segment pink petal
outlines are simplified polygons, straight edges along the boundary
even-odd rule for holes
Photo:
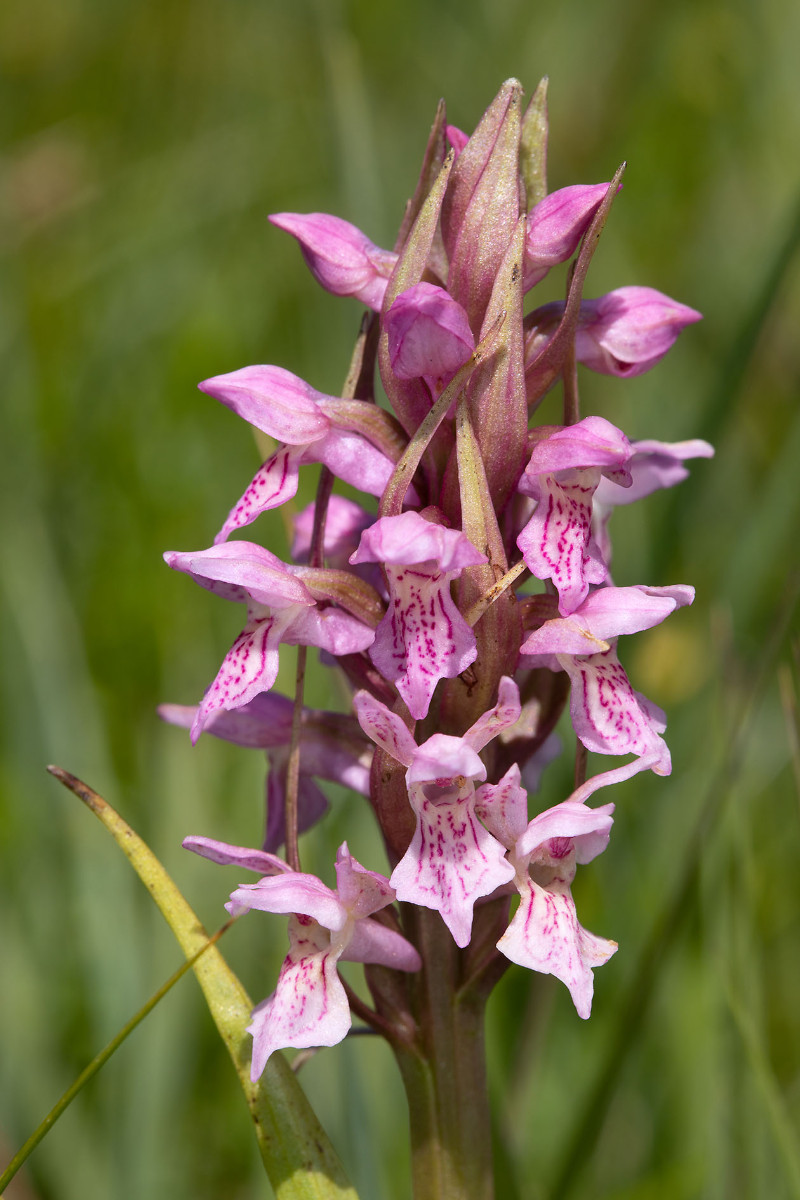
[[[659,588],[638,585],[625,588],[604,587],[595,591],[568,617],[551,619],[529,635],[521,649],[523,655],[568,655],[583,656],[606,652],[609,639],[650,628],[662,621],[678,607],[693,603],[694,589],[686,585],[673,585]]]
[[[328,931],[338,932],[344,928],[348,918],[348,912],[335,893],[315,876],[294,871],[279,875],[272,875],[252,884],[243,884],[231,893],[230,901],[239,910],[257,910],[280,914],[301,914],[311,919]]]
[[[701,439],[691,439],[683,442],[667,443],[652,440],[631,442],[633,455],[628,464],[633,482],[630,487],[624,488],[608,478],[601,479],[595,498],[596,503],[605,508],[631,503],[646,496],[659,489],[674,486],[688,477],[689,471],[684,465],[685,460],[698,457],[709,458],[714,456],[714,448],[707,442]]]
[[[166,552],[164,557],[169,566],[191,575],[195,582],[225,598],[237,601],[253,600],[260,604],[280,608],[291,606],[313,606],[314,602],[304,584],[293,576],[284,563],[260,545],[243,540],[216,545],[204,551],[182,553]]]
[[[402,935],[370,919],[366,918],[357,922],[351,939],[341,956],[342,960],[366,963],[373,963],[408,972],[419,970],[423,963],[417,951]]]
[[[482,784],[475,792],[475,813],[492,834],[508,849],[514,847],[517,840],[525,831],[528,817],[528,801],[527,792],[520,785],[520,768],[515,762],[506,772],[498,784]]]
[[[462,777],[466,779],[486,779],[486,768],[476,752],[467,742],[466,738],[436,733],[416,750],[406,776],[408,784],[431,783],[441,788],[451,788]]]
[[[422,281],[399,294],[383,319],[388,338],[388,348],[392,369],[397,378],[408,379],[421,377],[450,378],[473,353],[475,342],[466,313],[445,289]]]
[[[502,676],[499,683],[497,704],[481,716],[465,733],[464,740],[473,749],[479,752],[498,734],[514,725],[520,719],[521,711],[519,690],[514,680],[508,676]]]
[[[298,241],[305,260],[315,278],[327,290],[336,295],[354,297],[376,311],[380,310],[388,279],[398,255],[378,248],[363,233],[350,223],[332,215],[320,213],[299,214],[291,213],[272,214],[269,219],[275,225],[293,235]]]
[[[359,548],[351,558],[351,563],[376,562],[401,565],[420,566],[429,563],[436,572],[443,574],[459,571],[465,567],[484,563],[488,560],[461,531],[447,528],[427,520],[414,511],[407,511],[397,516],[381,518],[362,534]]]
[[[519,858],[532,856],[539,847],[553,838],[567,838],[575,843],[577,861],[583,863],[589,862],[606,848],[613,822],[612,814],[615,805],[609,804],[594,810],[572,800],[567,800],[538,815],[529,823],[516,844],[516,853]]]
[[[325,435],[331,422],[317,407],[317,400],[327,398],[297,376],[280,367],[256,365],[211,378],[198,385],[200,390],[216,398],[249,423],[281,442],[301,446]]]
[[[366,493],[377,496],[382,494],[395,468],[395,463],[359,433],[332,427],[326,436],[309,446],[304,457],[303,462],[320,462],[327,466],[336,477]]]
[[[353,702],[355,713],[365,734],[388,754],[407,767],[411,764],[417,752],[416,742],[401,717],[393,713],[383,704],[371,696],[368,692],[361,690],[354,695]]]
[[[607,961],[617,949],[617,944],[598,937],[583,929],[578,922],[573,901],[568,889],[565,893],[548,891],[529,879],[521,890],[521,902],[509,927],[497,945],[504,955],[514,962],[542,973],[554,975],[568,986],[579,1016],[586,1020],[590,1015],[593,990],[592,969]]]
[[[407,853],[394,870],[390,881],[399,899],[439,911],[459,947],[465,947],[470,939],[474,903],[479,897],[487,895],[512,879],[515,871],[505,857],[505,849],[483,827],[474,815],[471,796],[464,799],[445,797],[435,802],[427,800],[421,793],[413,800],[418,816],[417,828]]]
[[[552,192],[530,210],[527,219],[523,288],[527,291],[544,277],[552,266],[565,261],[572,255],[608,189],[607,182],[595,185],[572,185]]]
[[[260,694],[247,704],[233,711],[217,710],[206,722],[206,731],[214,736],[247,748],[266,749],[287,744],[290,739],[293,704],[287,697],[271,692]],[[167,704],[158,707],[158,715],[167,722],[190,729],[197,715],[197,706],[186,706]]]
[[[288,644],[303,644],[316,646],[336,656],[360,652],[373,644],[376,631],[348,613],[334,607],[324,608],[315,607],[299,612],[291,628],[283,639]]]
[[[337,495],[331,495],[328,504],[325,526],[324,549],[327,565],[344,570],[349,564],[350,555],[354,553],[364,530],[374,523],[375,516],[350,499]],[[307,562],[310,551],[316,504],[312,501],[293,518],[293,538],[291,552],[292,561],[300,563]]]
[[[368,917],[394,901],[395,893],[388,880],[382,875],[365,868],[350,854],[346,842],[339,847],[336,861],[337,891],[340,901],[350,914],[359,919]]]
[[[597,299],[582,301],[575,344],[577,360],[602,373],[628,377],[640,374],[654,366],[671,348],[683,328],[703,318],[700,313],[651,288],[634,286],[619,288]]]
[[[211,861],[221,865],[234,865],[254,871],[264,876],[280,873],[290,872],[291,868],[280,858],[264,851],[234,845],[201,836],[189,836],[182,841],[183,847]]]
[[[537,442],[532,452],[520,490],[527,491],[524,481],[541,474],[578,468],[601,467],[606,469],[624,467],[634,452],[631,445],[624,433],[608,421],[598,416],[590,416],[573,425],[564,427]]]

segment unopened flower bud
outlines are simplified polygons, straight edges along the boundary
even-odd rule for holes
[[[523,287],[526,292],[545,277],[551,267],[567,260],[573,253],[596,212],[608,188],[607,182],[594,185],[573,185],[552,192],[532,208],[527,217]]]
[[[575,340],[576,361],[600,373],[623,377],[639,375],[653,367],[671,348],[684,327],[701,319],[702,314],[652,288],[636,286],[618,288],[594,300],[582,300]],[[533,362],[557,328],[564,310],[563,301],[542,306],[525,321],[530,326],[525,343],[526,369]]]
[[[296,237],[309,269],[323,288],[338,296],[352,296],[376,311],[380,309],[388,280],[397,258],[396,254],[377,247],[359,230],[347,221],[328,214],[318,213],[301,214],[281,213],[270,215],[270,222]]]
[[[385,319],[391,365],[395,375],[402,379],[425,377],[438,391],[470,356],[476,345],[464,308],[444,289],[424,281],[401,293],[393,303]]]

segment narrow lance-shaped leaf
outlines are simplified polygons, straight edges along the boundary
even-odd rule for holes
[[[337,1156],[289,1065],[279,1054],[272,1058],[259,1084],[252,1083],[249,1076],[250,1038],[246,1031],[253,1003],[217,948],[213,945],[198,959],[193,968],[219,1032],[231,1056],[254,1121],[260,1152],[277,1200],[357,1200],[357,1194],[349,1184]],[[151,850],[109,804],[85,784],[64,770],[52,768],[52,772],[91,809],[118,843],[154,899],[187,957],[194,955],[208,940],[208,935],[187,901]]]

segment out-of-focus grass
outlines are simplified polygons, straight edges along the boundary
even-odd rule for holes
[[[237,629],[239,614],[162,566],[161,550],[206,546],[258,460],[248,429],[195,389],[196,380],[252,362],[278,362],[332,392],[341,384],[359,317],[358,306],[319,293],[290,241],[265,222],[270,210],[332,210],[390,244],[440,94],[453,121],[469,130],[504,78],[551,76],[551,186],[606,179],[624,157],[629,171],[590,275],[589,295],[632,282],[659,287],[707,314],[653,373],[628,382],[582,376],[583,402],[638,437],[710,437],[719,449],[680,490],[614,515],[616,580],[698,585],[696,607],[622,648],[636,685],[668,708],[674,775],[623,785],[610,849],[577,880],[583,923],[620,943],[620,953],[598,974],[594,1016],[580,1023],[560,986],[512,969],[491,1002],[491,1066],[503,1197],[550,1196],[576,1121],[586,1115],[591,1155],[571,1194],[634,1200],[798,1196],[800,812],[780,691],[768,670],[744,744],[730,745],[736,711],[750,697],[796,561],[799,525],[798,264],[787,249],[798,203],[800,99],[795,63],[800,11],[787,0],[661,4],[639,0],[535,6],[521,0],[386,3],[141,0],[12,0],[0,7],[0,350],[3,382],[2,563],[0,586],[2,677],[0,1140],[11,1154],[82,1066],[175,967],[178,954],[145,895],[101,831],[42,771],[56,760],[106,794],[163,857],[211,928],[236,874],[192,860],[178,846],[188,831],[254,844],[260,836],[261,759],[210,739],[196,748],[153,716],[159,700],[196,701]],[[266,1194],[242,1101],[197,993],[188,979],[143,1026],[41,1146],[11,1198],[255,1197]],[[303,1069],[310,1093],[366,1199],[408,1195],[403,1101],[388,1051],[365,1037],[318,1056]],[[585,1109],[653,931],[690,855],[700,862],[602,1106]],[[270,991],[285,942],[279,920],[237,924],[226,949],[254,996]],[[375,844],[362,804],[339,794],[327,830],[308,843],[309,864],[323,872],[339,839],[367,858]],[[692,833],[710,788],[725,786],[716,821],[698,849]],[[278,553],[287,545],[280,516],[253,530]],[[313,703],[337,703],[320,673],[309,684]],[[541,802],[559,799],[567,776],[554,767]],[[754,318],[768,279],[770,304]],[[735,778],[722,769],[735,749]]]

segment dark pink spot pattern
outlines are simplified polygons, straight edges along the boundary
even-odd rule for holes
[[[455,780],[446,780],[451,789],[434,800],[426,798],[424,785],[413,785],[408,792],[418,818],[417,827],[407,853],[395,869],[390,881],[400,899],[438,910],[458,946],[464,948],[470,941],[474,901],[511,881],[515,871],[505,857],[505,849],[478,821],[474,808],[474,786],[471,780],[463,781],[460,789]]]
[[[560,473],[559,477],[548,475],[538,477],[539,500],[533,516],[518,537],[517,542],[527,566],[538,579],[551,579],[559,593],[559,610],[564,617],[572,613],[588,595],[590,585],[605,582],[607,569],[592,534],[592,497],[600,479],[599,467]]]
[[[293,915],[289,919],[290,949],[281,969],[275,992],[253,1010],[252,1021],[248,1028],[253,1038],[251,1077],[254,1081],[260,1077],[270,1055],[278,1048],[333,1045],[341,1041],[349,1030],[351,1019],[348,1001],[337,971],[338,955],[331,954],[331,933],[309,917]]]
[[[520,882],[521,901],[513,919],[497,946],[511,961],[539,972],[553,974],[568,987],[579,1016],[586,1020],[590,1015],[593,992],[592,968],[603,964],[616,952],[618,944],[588,932],[578,923],[574,902],[567,886],[544,888],[528,878]]]
[[[640,757],[655,755],[654,772],[668,775],[671,766],[668,748],[660,735],[666,727],[665,715],[645,697],[633,690],[624,669],[617,658],[616,648],[612,646],[608,651],[585,657],[558,656],[559,663],[569,674],[572,683],[570,707],[575,732],[587,749],[599,753],[618,755],[632,753]]]
[[[235,709],[247,703],[261,692],[271,689],[277,676],[279,665],[279,645],[283,634],[296,616],[294,608],[287,608],[267,617],[250,620],[243,631],[235,640],[224,660],[217,675],[207,691],[198,709],[192,728],[192,740],[196,741],[212,714],[220,709]]]
[[[215,545],[224,542],[231,533],[250,524],[262,513],[281,505],[295,496],[298,488],[299,466],[306,446],[284,445],[262,465],[241,497],[231,510],[215,540]]]
[[[419,720],[426,715],[438,680],[456,676],[474,661],[477,653],[475,636],[456,607],[450,594],[450,574],[445,575],[425,564],[417,567],[387,567],[391,596],[388,612],[376,630],[375,641],[370,653],[375,664],[386,677],[394,682],[413,716]]]

